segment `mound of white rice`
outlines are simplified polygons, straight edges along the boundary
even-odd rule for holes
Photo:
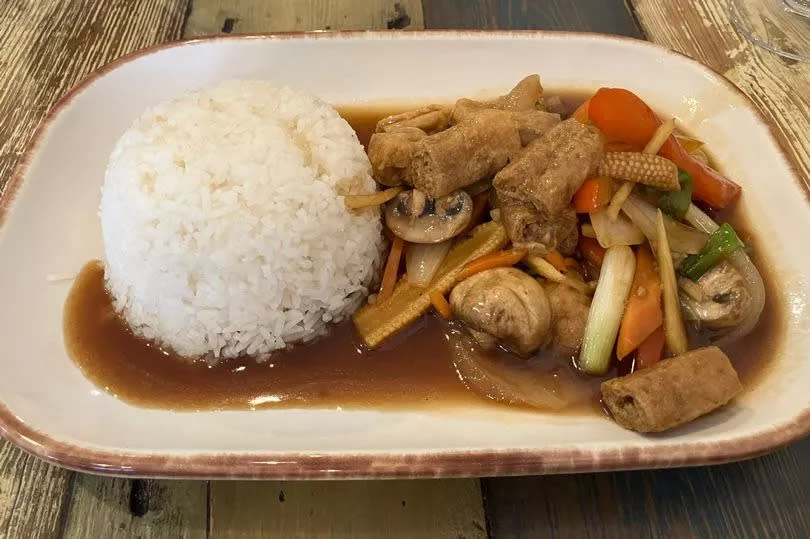
[[[159,105],[145,112],[118,142],[110,158],[102,191],[100,214],[105,252],[106,283],[116,305],[136,334],[152,339],[184,356],[233,357],[245,354],[260,356],[293,342],[307,341],[324,332],[326,325],[346,317],[361,301],[381,262],[381,227],[378,210],[346,211],[342,195],[374,191],[369,162],[351,127],[331,107],[310,95],[262,81],[231,81]]]

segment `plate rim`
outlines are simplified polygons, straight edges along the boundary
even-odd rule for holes
[[[88,473],[132,477],[298,479],[454,477],[541,474],[659,468],[726,463],[763,455],[810,434],[810,405],[801,410],[789,421],[716,442],[683,442],[649,447],[598,449],[566,448],[441,451],[424,453],[408,452],[385,452],[321,453],[307,452],[169,453],[157,454],[99,449],[58,440],[26,424],[0,399],[0,436],[29,453],[58,466]],[[796,166],[773,125],[743,91],[717,71],[684,54],[647,41],[625,36],[576,31],[461,29],[457,30],[343,31],[272,32],[234,35],[216,34],[161,43],[131,52],[110,62],[90,73],[55,102],[33,133],[0,198],[0,230],[11,210],[29,166],[44,136],[60,113],[72,100],[99,78],[131,61],[172,48],[218,41],[300,39],[353,39],[362,40],[431,37],[456,37],[540,38],[554,36],[570,36],[601,41],[618,41],[656,49],[664,54],[681,57],[742,98],[744,105],[767,131],[806,199],[810,200],[810,187],[802,181]]]

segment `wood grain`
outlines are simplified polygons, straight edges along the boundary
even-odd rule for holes
[[[56,100],[91,71],[131,51],[179,36],[186,7],[186,0],[160,0],[91,2],[80,0],[63,1],[5,0],[0,11],[0,162],[0,194],[4,188],[37,125]],[[99,514],[99,506],[70,499],[72,473],[49,465],[16,449],[2,440],[0,444],[0,537],[50,537],[59,534],[64,526],[68,506],[76,518],[90,519]]]
[[[810,531],[810,439],[805,439],[792,447],[762,458],[730,465],[686,469],[522,478],[494,479],[486,482],[485,492],[492,535],[499,538],[548,536],[571,538],[581,537],[615,539],[630,537],[681,538],[686,537],[808,537]]]
[[[297,0],[293,2],[286,0],[194,0],[184,32],[185,37],[221,33],[257,33],[277,31],[387,29],[423,29],[422,4],[417,0]]]
[[[485,523],[481,507],[481,494],[477,480],[449,480],[298,482],[213,482],[211,490],[211,537],[237,537],[454,537],[473,538],[486,536]]]
[[[165,537],[204,538],[207,532],[207,483],[203,481],[176,481],[128,480],[77,474],[72,487],[71,504],[66,513],[64,537],[80,539],[85,538]]]
[[[721,73],[743,90],[752,100],[774,127],[777,135],[803,179],[806,188],[810,190],[810,85],[806,84],[810,76],[810,64],[784,59],[751,44],[735,30],[730,18],[727,3],[716,0],[695,0],[691,2],[668,2],[661,0],[636,0],[634,4],[637,15],[650,40],[695,58]],[[680,24],[672,24],[676,19]]]
[[[425,28],[546,29],[600,32],[637,37],[643,37],[640,30],[624,0],[545,0],[541,1],[509,0],[423,0]]]

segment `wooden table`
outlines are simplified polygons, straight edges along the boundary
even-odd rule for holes
[[[724,466],[675,470],[517,478],[366,482],[223,482],[130,480],[94,477],[52,467],[0,441],[0,537],[62,536],[81,537],[329,536],[500,537],[810,537],[810,438],[763,458]],[[448,0],[2,0],[0,18],[0,192],[38,123],[60,96],[92,70],[132,50],[181,37],[223,32],[256,32],[321,29],[524,28],[591,30],[646,38],[699,59],[725,75],[749,94],[773,125],[805,183],[810,174],[810,65],[783,60],[749,45],[733,29],[723,0],[666,1],[662,0],[554,0],[538,1]]]

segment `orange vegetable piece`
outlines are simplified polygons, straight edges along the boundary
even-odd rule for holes
[[[452,317],[452,311],[450,305],[442,293],[438,290],[431,290],[429,293],[429,297],[432,305],[437,312],[443,319],[448,320]]]
[[[612,181],[609,177],[603,176],[597,176],[586,180],[573,196],[572,203],[576,212],[581,213],[590,213],[598,211],[599,209],[608,204],[613,194],[613,186]]]
[[[557,250],[552,250],[542,257],[551,264],[558,270],[565,273],[568,269],[565,259]]]
[[[457,278],[457,283],[477,273],[499,267],[506,267],[516,265],[526,254],[526,250],[521,250],[512,249],[506,250],[498,251],[471,261],[462,269]]]
[[[572,117],[576,119],[580,122],[584,124],[589,123],[589,110],[590,98],[584,102],[576,109],[572,115]]]
[[[590,100],[588,111],[590,121],[600,129],[608,139],[621,141],[643,148],[662,122],[651,108],[641,99],[629,90],[616,88],[601,88]],[[693,196],[716,208],[726,208],[739,196],[741,189],[739,185],[697,160],[684,149],[672,134],[658,152],[661,156],[669,159],[691,175],[693,184]]]
[[[578,249],[587,262],[588,262],[597,269],[601,268],[604,258],[606,250],[598,242],[595,238],[589,238],[581,235],[579,239]]]
[[[665,338],[663,326],[660,326],[639,345],[636,353],[635,370],[639,370],[648,367],[662,359],[665,342]]]
[[[640,247],[636,255],[636,267],[633,281],[619,332],[617,343],[617,356],[622,359],[634,350],[658,328],[663,325],[663,315],[661,293],[661,281],[655,266],[653,256],[647,247]]]
[[[399,266],[405,243],[402,238],[395,236],[387,259],[378,296],[377,301],[383,301],[389,298],[392,294],[397,281]]]

